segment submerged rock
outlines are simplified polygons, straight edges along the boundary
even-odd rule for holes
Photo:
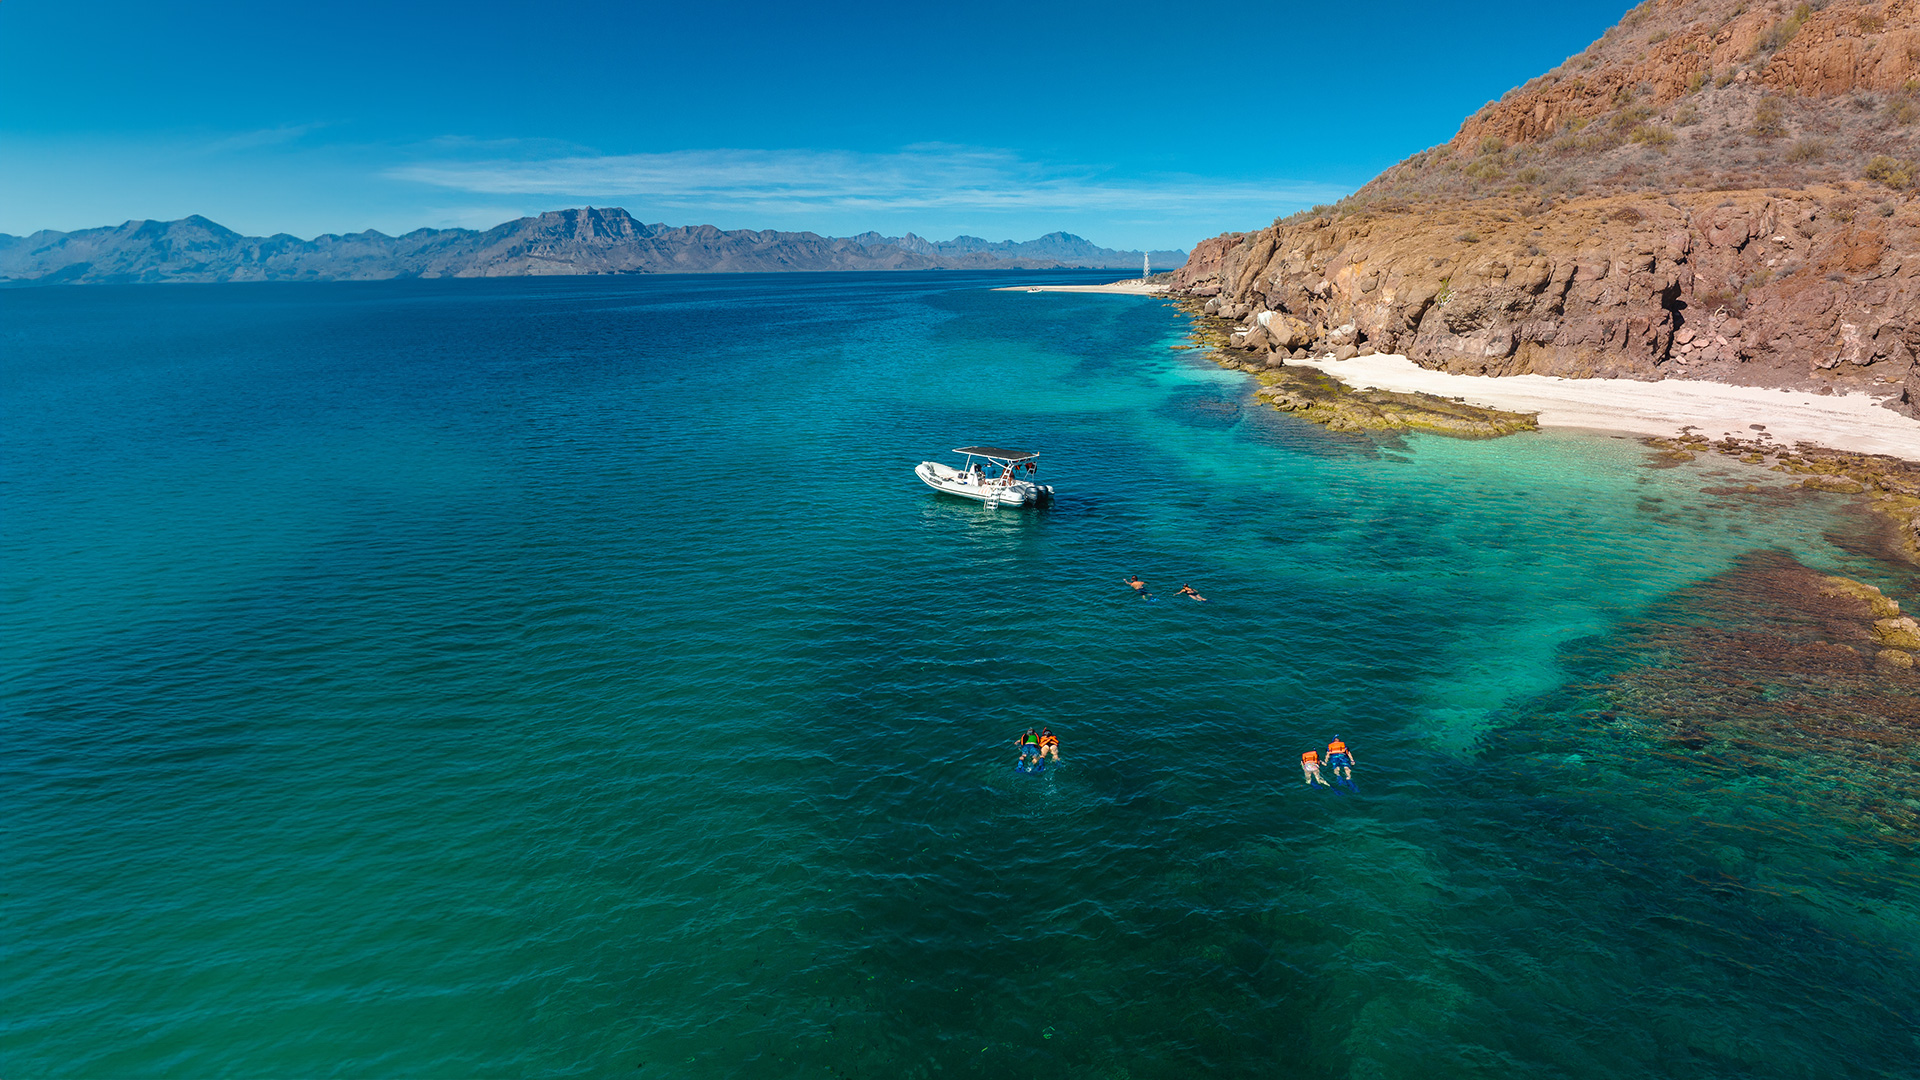
[[[1831,476],[1811,476],[1800,483],[1803,488],[1842,494],[1858,494],[1866,490],[1865,484],[1845,477]]]
[[[1873,635],[1876,640],[1885,645],[1903,649],[1920,650],[1920,624],[1911,617],[1902,617],[1877,619],[1873,625]]]
[[[1867,613],[1875,590],[1854,581],[1824,577],[1780,551],[1756,551],[1740,557],[1729,571],[1671,593],[1609,634],[1604,647],[1570,650],[1573,679],[1553,695],[1578,721],[1542,750],[1578,749],[1591,763],[1616,752],[1637,772],[1647,743],[1657,739],[1683,758],[1685,771],[1714,773],[1746,794],[1748,784],[1777,782],[1781,792],[1804,791],[1810,781],[1819,785],[1828,811],[1858,816],[1864,835],[1882,835],[1904,843],[1920,825],[1920,670],[1911,652],[1873,643]],[[1536,743],[1553,728],[1530,716],[1515,729],[1515,741]]]
[[[1866,602],[1872,615],[1877,618],[1893,618],[1900,616],[1901,610],[1897,601],[1885,596],[1878,587],[1844,577],[1826,577],[1822,595],[1833,596],[1849,596]]]
[[[1770,441],[1760,425],[1761,437],[1753,439],[1724,438],[1716,442],[1694,432],[1673,438],[1648,438],[1642,443],[1661,452],[1655,459],[1654,467],[1666,467],[1692,459],[1696,453],[1713,452],[1780,473],[1801,476],[1800,490],[1863,496],[1862,505],[1880,518],[1881,524],[1867,539],[1877,554],[1920,565],[1920,464],[1889,456],[1828,449],[1802,443],[1789,448]]]
[[[1355,390],[1316,369],[1290,364],[1260,374],[1263,385],[1257,394],[1278,409],[1299,415],[1335,431],[1352,432],[1415,430],[1468,438],[1490,438],[1538,428],[1537,415],[1488,409],[1430,395],[1373,390]]]

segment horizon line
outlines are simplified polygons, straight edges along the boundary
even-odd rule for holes
[[[1027,240],[1006,239],[993,240],[963,232],[947,240],[933,240],[910,229],[898,236],[889,236],[874,229],[848,235],[836,235],[805,229],[747,228],[727,229],[709,222],[673,225],[665,221],[647,222],[622,206],[585,203],[511,217],[486,228],[421,226],[400,232],[388,233],[372,227],[353,231],[317,233],[308,238],[287,231],[259,234],[245,233],[226,226],[204,214],[193,213],[177,218],[128,218],[119,223],[67,229],[42,228],[19,234],[0,231],[0,235],[22,240],[45,233],[69,236],[79,233],[120,229],[135,225],[156,224],[170,225],[197,220],[245,239],[270,239],[281,235],[309,243],[325,237],[350,237],[370,234],[395,239],[423,232],[457,232],[481,234],[518,222],[575,211],[616,211],[641,224],[677,229],[711,228],[722,233],[767,233],[851,240],[871,232],[889,241],[911,238],[939,244],[971,239],[994,244],[1026,244],[1051,236],[1069,237],[1109,251],[1151,254],[1158,252],[1187,253],[1191,248],[1112,248],[1065,229],[1055,229]]]

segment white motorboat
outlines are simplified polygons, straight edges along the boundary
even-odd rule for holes
[[[936,490],[984,502],[992,509],[1002,505],[1037,505],[1051,500],[1054,488],[1035,481],[1037,453],[986,446],[958,447],[952,452],[966,456],[964,464],[959,469],[936,461],[924,461],[914,468],[917,476]]]

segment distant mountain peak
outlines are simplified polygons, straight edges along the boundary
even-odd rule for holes
[[[846,270],[1111,268],[1133,270],[1143,253],[1105,249],[1067,232],[1054,232],[1029,242],[989,242],[970,235],[939,243],[913,234],[890,238],[872,230],[847,239],[772,230],[722,230],[712,225],[674,226],[641,223],[623,208],[586,206],[548,211],[486,229],[418,229],[394,238],[373,230],[303,240],[283,234],[265,238],[244,236],[199,215],[168,222],[131,220],[118,227],[36,234],[30,246],[0,235],[0,283],[310,280],[634,273],[695,273]],[[1182,261],[1184,252],[1154,252],[1157,262]]]

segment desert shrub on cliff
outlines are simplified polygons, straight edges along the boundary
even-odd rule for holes
[[[1863,172],[1864,178],[1896,190],[1904,190],[1912,185],[1915,173],[1915,163],[1908,161],[1904,161],[1885,155],[1880,155],[1873,158],[1867,165]]]
[[[1472,200],[1531,192],[1600,194],[1697,189],[1794,188],[1859,179],[1876,154],[1902,161],[1920,160],[1920,47],[1908,48],[1920,23],[1920,3],[1774,0],[1740,6],[1739,0],[1658,0],[1638,8],[1631,32],[1611,32],[1554,70],[1523,83],[1469,117],[1451,140],[1384,172],[1355,197],[1413,202],[1458,198]],[[1877,33],[1860,29],[1856,16],[1863,10],[1875,11],[1885,24]],[[1781,140],[1776,153],[1754,153],[1753,140]],[[1899,84],[1913,76],[1911,92]]]
[[[1809,3],[1801,3],[1791,14],[1777,22],[1756,38],[1749,54],[1749,58],[1776,52],[1794,39],[1812,14],[1813,9]]]
[[[1654,110],[1645,106],[1633,106],[1621,110],[1612,117],[1609,125],[1616,131],[1630,131],[1654,115]]]
[[[1635,127],[1630,134],[1631,141],[1648,146],[1663,152],[1677,140],[1672,129],[1660,125],[1643,123]]]
[[[1828,149],[1828,144],[1823,140],[1816,138],[1804,138],[1795,142],[1786,155],[1789,162],[1802,163],[1817,161],[1824,157]]]
[[[1504,176],[1504,162],[1498,155],[1479,159],[1471,163],[1463,169],[1464,175],[1479,180],[1493,180]]]

